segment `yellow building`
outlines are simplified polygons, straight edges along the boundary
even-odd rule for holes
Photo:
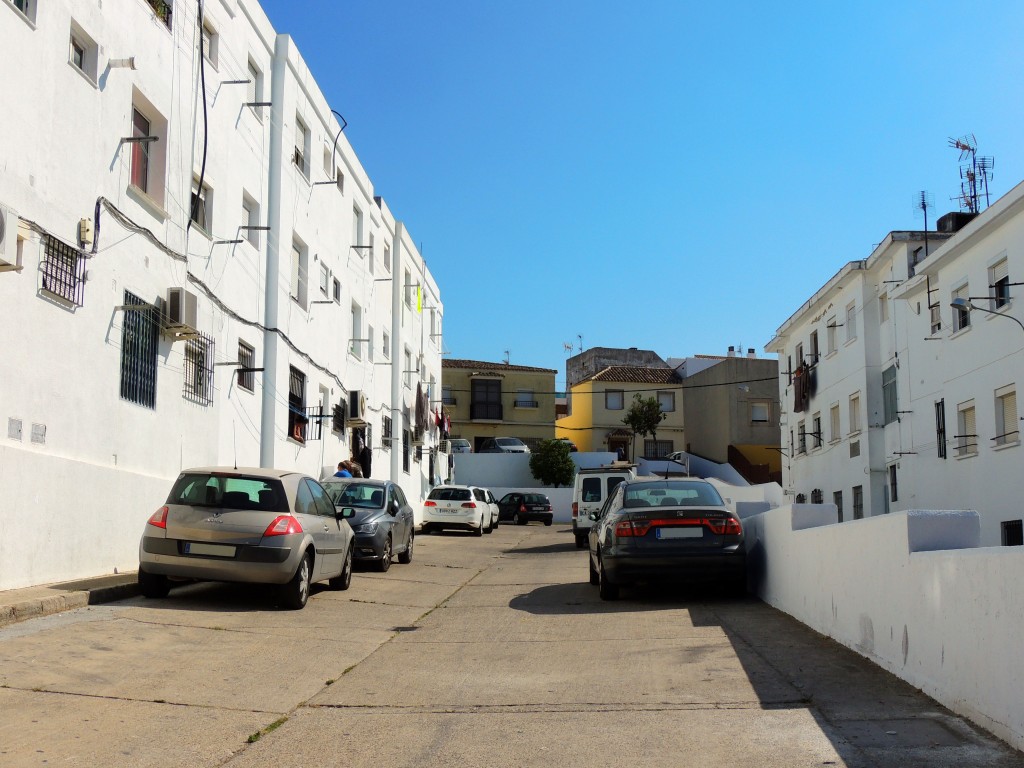
[[[555,437],[555,380],[557,370],[472,360],[444,359],[442,363],[442,399],[451,420],[450,437],[469,439],[475,452],[485,439],[491,437],[517,437],[532,448],[540,440]]]
[[[684,424],[681,380],[674,369],[637,366],[609,366],[571,386],[569,393],[568,415],[556,422],[556,436],[574,441],[580,451],[621,451],[624,459],[653,458],[686,448],[684,436]],[[634,436],[623,420],[637,393],[644,398],[656,397],[666,417],[658,427],[656,438]]]

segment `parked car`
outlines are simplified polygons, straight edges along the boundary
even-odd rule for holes
[[[491,533],[495,529],[499,527],[500,521],[500,512],[497,500],[489,489],[483,488],[482,490],[491,513],[491,522],[489,528],[485,533]]]
[[[468,439],[458,438],[453,438],[448,441],[449,445],[449,452],[453,454],[456,453],[472,453],[472,445]]]
[[[423,504],[422,531],[451,529],[471,531],[478,536],[490,531],[491,511],[485,496],[474,493],[482,489],[463,485],[441,485],[433,488]]]
[[[498,437],[485,439],[476,453],[530,453],[530,449],[522,440],[512,437]]]
[[[349,514],[336,510],[324,488],[310,477],[295,471],[253,468],[209,467],[184,470],[174,483],[165,504],[149,518],[140,542],[138,579],[142,593],[149,598],[166,597],[173,580],[201,580],[278,584],[285,607],[299,610],[307,604],[311,583],[328,579],[332,588],[345,590],[350,586],[354,553],[354,536],[348,521]]]
[[[551,526],[553,519],[553,514],[551,504],[547,496],[538,493],[510,492],[504,496],[498,501],[499,513],[499,520],[507,520],[519,525],[523,525],[532,520],[543,522],[547,526]]]
[[[738,516],[728,510],[714,486],[703,480],[644,479],[624,481],[617,485],[600,512],[589,515],[596,524],[589,531],[589,561],[590,583],[598,586],[603,600],[617,599],[621,585],[664,580],[702,581],[722,585],[741,595],[746,589],[746,566],[743,527]]]
[[[588,533],[593,524],[590,514],[600,511],[608,497],[616,486],[625,480],[636,478],[635,465],[624,462],[616,462],[609,465],[593,468],[580,468],[575,477],[572,506],[572,528],[577,548],[586,548]]]
[[[346,517],[355,534],[355,547],[354,552],[356,559],[374,563],[378,571],[385,572],[389,569],[393,555],[397,555],[398,561],[403,564],[411,563],[414,546],[414,513],[401,488],[391,481],[360,479],[333,478],[322,483],[336,508],[341,511],[351,507],[353,514]]]
[[[569,439],[564,437],[554,438],[558,442],[565,443],[569,448],[570,453],[574,452],[578,452],[578,449],[574,442]]]

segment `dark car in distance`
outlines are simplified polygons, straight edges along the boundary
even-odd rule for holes
[[[412,560],[414,545],[414,513],[401,488],[393,482],[378,480],[350,478],[333,478],[323,481],[322,485],[338,510],[345,511],[354,534],[354,553],[357,561],[370,561],[380,572],[386,572],[390,567],[394,554],[400,563],[407,564]]]
[[[499,521],[509,521],[518,525],[524,525],[528,522],[534,520],[542,522],[547,526],[551,526],[553,519],[552,508],[548,497],[542,494],[521,492],[509,492],[498,501],[499,513]]]
[[[610,600],[618,598],[620,586],[641,582],[660,583],[668,581],[711,584],[740,595],[746,592],[746,558],[743,527],[739,517],[727,508],[714,486],[703,480],[647,479],[625,480],[616,486],[600,511],[589,516],[596,522],[588,532],[590,583],[599,587],[601,599]]]

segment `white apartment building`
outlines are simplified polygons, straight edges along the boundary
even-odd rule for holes
[[[1021,534],[1020,496],[1024,486],[1015,471],[1020,446],[1015,383],[1024,377],[1024,327],[1019,324],[1020,304],[1013,301],[1013,278],[1024,271],[1024,183],[978,215],[953,214],[940,218],[940,232],[920,232],[891,232],[866,260],[848,263],[784,323],[766,349],[780,355],[784,491],[812,502],[835,502],[844,521],[904,509],[977,509],[982,517],[982,544],[1019,543]],[[973,299],[974,311],[950,306],[954,298]]]
[[[207,0],[206,4],[149,0],[106,0],[101,4],[54,0],[0,0],[0,68],[10,73],[8,109],[0,116],[0,310],[6,333],[0,349],[0,501],[0,590],[135,568],[141,529],[183,467],[221,464],[294,468],[319,477],[343,458],[359,457],[373,477],[395,479],[414,503],[447,468],[429,414],[440,401],[441,293],[407,230],[378,195],[343,132],[344,119],[330,107],[288,34],[277,34],[255,0]]]

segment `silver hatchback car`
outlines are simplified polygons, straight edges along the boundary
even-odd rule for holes
[[[305,607],[312,583],[328,579],[332,588],[347,590],[351,581],[353,558],[353,532],[344,514],[336,510],[325,490],[313,479],[296,471],[250,468],[210,467],[184,470],[176,480],[164,505],[149,518],[140,543],[138,580],[144,596],[155,598],[166,596],[173,580],[205,580],[278,584],[284,606],[294,609]]]

